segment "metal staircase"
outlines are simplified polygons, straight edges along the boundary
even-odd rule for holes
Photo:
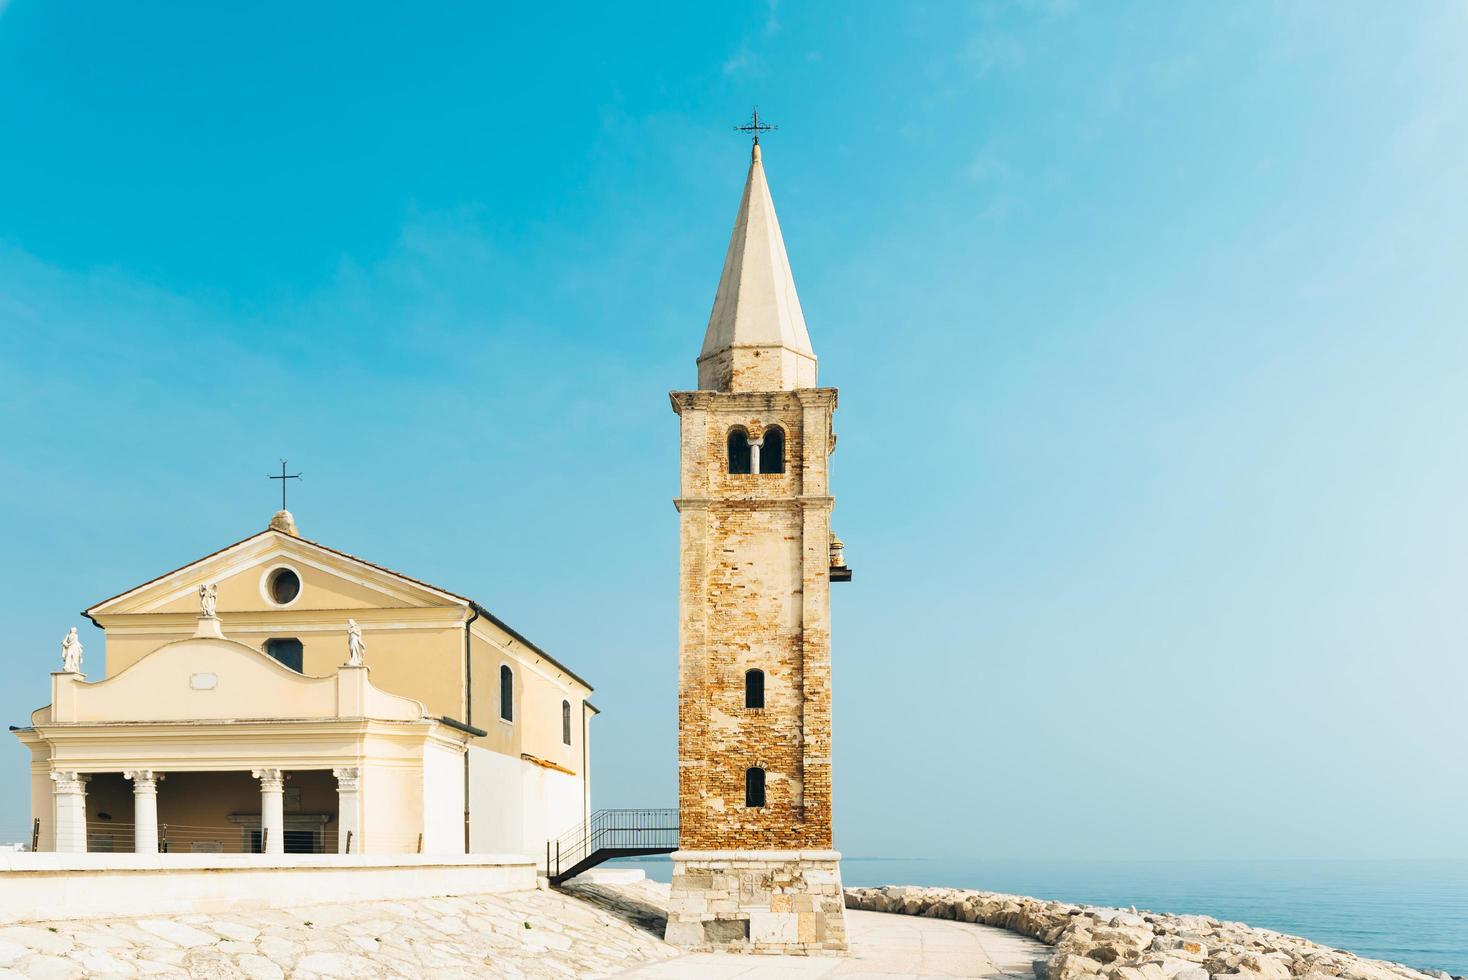
[[[558,885],[590,868],[614,858],[673,853],[678,847],[678,809],[605,809],[594,812],[588,820],[554,840],[547,842],[546,873],[551,885]]]

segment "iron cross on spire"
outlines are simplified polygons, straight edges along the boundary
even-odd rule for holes
[[[735,131],[748,133],[752,134],[754,145],[759,145],[759,134],[779,129],[777,125],[762,123],[758,114],[757,106],[753,108],[751,119],[749,123],[735,127]]]
[[[303,479],[300,473],[289,475],[286,472],[286,468],[287,460],[281,459],[281,474],[277,476],[272,474],[268,476],[269,479],[281,481],[281,490],[282,498],[281,509],[286,511],[286,481],[293,479]]]

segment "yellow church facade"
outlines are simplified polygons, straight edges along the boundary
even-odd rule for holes
[[[78,643],[52,678],[52,700],[15,733],[31,752],[32,813],[39,849],[69,851],[539,853],[548,840],[581,823],[589,812],[591,685],[475,601],[302,537],[283,510],[266,530],[89,607],[85,613],[105,634],[105,666],[98,680],[86,680]]]

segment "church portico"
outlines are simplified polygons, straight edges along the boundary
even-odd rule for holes
[[[333,771],[262,769],[163,772],[153,769],[133,769],[120,772],[98,772],[77,776],[83,792],[68,784],[53,799],[58,835],[58,850],[99,853],[329,853],[348,848],[359,853],[363,843],[357,823],[341,819],[357,806],[358,794],[354,783],[342,803]]]
[[[223,772],[202,771],[173,773],[165,784],[159,810],[159,848],[169,853],[336,853],[340,829],[339,803],[335,781],[328,770],[289,771],[277,768],[253,769]],[[360,838],[354,840],[354,851],[362,845]]]
[[[116,758],[120,725],[36,726],[21,738],[52,755],[50,760],[34,759],[50,785],[49,806],[37,806],[33,815],[40,820],[39,847],[65,852],[284,853],[462,853],[462,791],[442,773],[460,771],[464,736],[435,722],[397,723],[350,721],[340,725],[324,723],[263,723],[220,725],[127,725],[126,738],[147,744],[126,760]],[[437,804],[424,790],[425,771],[437,788]],[[302,751],[279,751],[282,739],[295,740]],[[379,804],[364,821],[364,802]],[[251,758],[251,742],[261,754]]]
[[[52,703],[33,714],[31,727],[15,733],[32,751],[33,817],[40,821],[39,847],[70,853],[92,851],[155,853],[463,853],[463,759],[472,730],[428,715],[423,703],[378,690],[369,680],[370,669],[351,656],[329,677],[306,677],[256,649],[224,637],[217,619],[205,614],[193,637],[166,644],[115,676],[89,684],[77,668],[52,674]]]

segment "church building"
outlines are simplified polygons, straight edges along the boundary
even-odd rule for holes
[[[851,580],[842,545],[831,531],[832,493],[828,479],[837,391],[817,386],[817,366],[762,163],[756,115],[752,159],[697,366],[698,389],[670,394],[681,429],[679,664],[679,831],[666,938],[685,947],[803,953],[846,948],[842,889],[832,830],[830,583]]]
[[[540,854],[545,841],[584,821],[589,811],[590,684],[475,601],[304,538],[284,509],[261,532],[91,606],[84,614],[105,632],[105,663],[98,679],[87,682],[74,629],[64,642],[62,669],[52,674],[52,700],[15,733],[30,751],[32,812],[38,849],[65,851],[481,853]]]

